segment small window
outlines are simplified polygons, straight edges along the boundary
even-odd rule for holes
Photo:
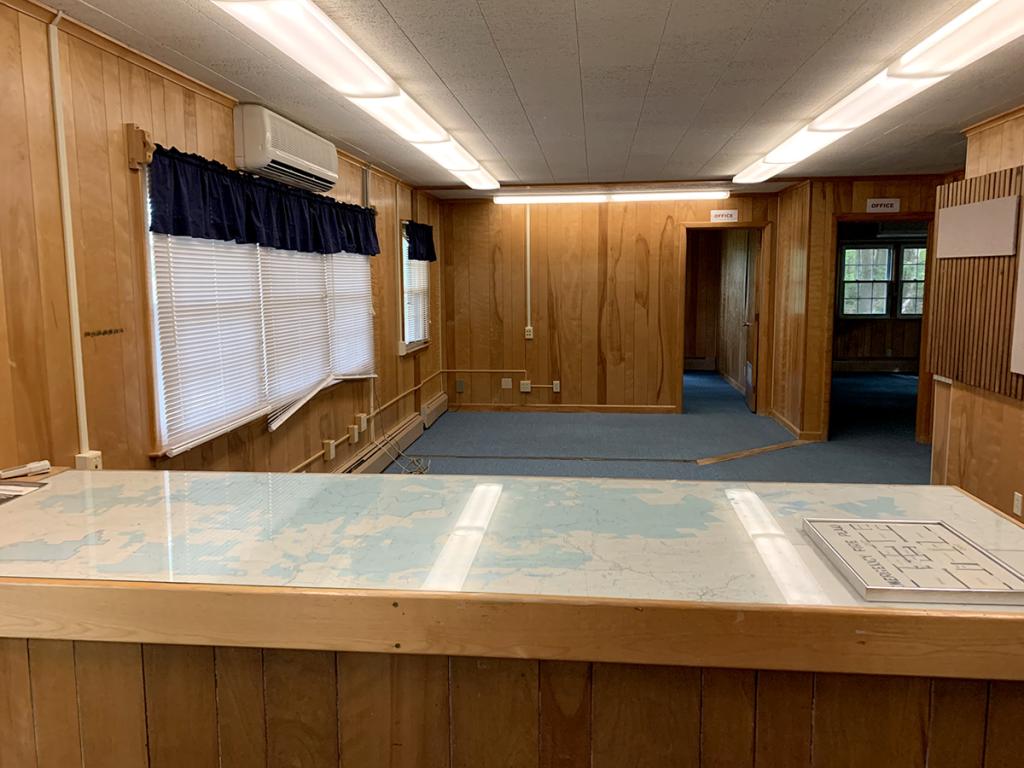
[[[846,316],[885,316],[889,314],[889,285],[892,279],[892,252],[891,248],[871,247],[847,247],[843,249],[842,264],[842,314]]]
[[[406,229],[403,225],[402,232],[403,328],[403,341],[407,347],[424,343],[429,340],[429,272],[431,262],[409,259],[409,241]]]
[[[900,295],[899,315],[904,316],[920,316],[923,312],[925,270],[927,251],[925,247],[904,247],[901,254]]]

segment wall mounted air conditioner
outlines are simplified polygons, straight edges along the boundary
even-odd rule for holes
[[[252,104],[240,104],[234,109],[235,161],[239,169],[319,193],[329,191],[338,181],[338,164],[336,148],[331,142],[261,106]]]

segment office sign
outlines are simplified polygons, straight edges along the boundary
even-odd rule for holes
[[[872,198],[867,200],[866,207],[866,212],[871,213],[898,213],[901,209],[901,198]]]
[[[738,222],[738,210],[733,209],[731,210],[711,210],[710,222]]]

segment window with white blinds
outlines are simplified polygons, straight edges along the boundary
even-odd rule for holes
[[[150,233],[155,346],[158,358],[156,383],[161,449],[172,456],[261,415],[280,411],[337,379],[371,375],[374,367],[372,300],[369,257],[345,253],[325,255]]]
[[[429,339],[429,268],[431,262],[408,259],[409,245],[408,236],[403,225],[402,236],[403,291],[403,311],[404,323],[403,340],[408,345],[424,342]]]

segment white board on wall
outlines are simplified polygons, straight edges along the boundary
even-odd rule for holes
[[[958,258],[1014,255],[1017,251],[1018,230],[1019,196],[1015,195],[986,201],[939,209],[938,213],[936,257],[941,258]]]

